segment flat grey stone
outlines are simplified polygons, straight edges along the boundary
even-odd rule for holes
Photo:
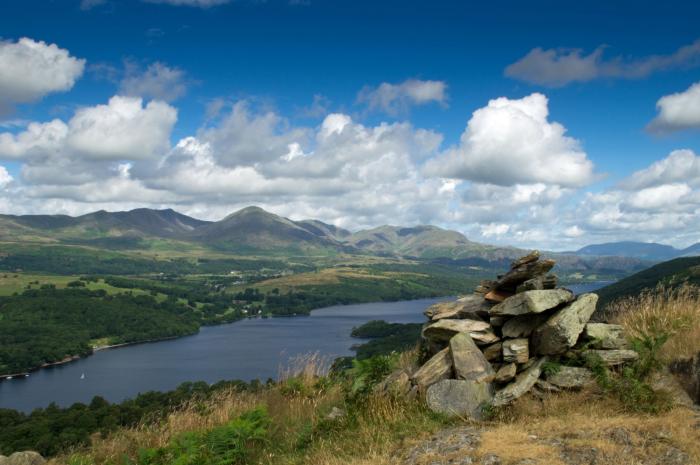
[[[553,309],[563,304],[570,302],[574,297],[573,293],[566,289],[551,289],[547,290],[533,290],[520,293],[507,298],[502,302],[491,308],[491,315],[508,315],[515,316],[540,313]]]
[[[432,411],[455,417],[464,417],[478,420],[482,418],[482,410],[484,406],[489,404],[493,397],[493,389],[490,383],[479,382],[475,381],[446,379],[438,382],[430,386],[426,393],[426,402],[428,406]]]
[[[595,293],[581,294],[576,300],[555,313],[542,325],[535,330],[532,336],[533,346],[533,352],[540,355],[548,355],[561,354],[575,345],[582,331],[595,311],[598,297]]]

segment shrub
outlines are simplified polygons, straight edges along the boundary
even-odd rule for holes
[[[373,387],[383,380],[392,370],[396,365],[398,358],[395,354],[391,355],[382,355],[360,360],[354,359],[352,363],[352,367],[348,372],[351,382],[349,397],[353,399],[364,396],[370,393]]]
[[[666,338],[658,352],[659,359],[666,363],[675,359],[684,358],[689,358],[700,352],[700,288],[685,284],[674,288],[661,285],[652,290],[646,290],[637,296],[625,298],[617,301],[610,305],[609,312],[613,321],[622,325],[632,341],[651,342],[655,338]]]
[[[593,373],[597,383],[604,391],[618,398],[626,411],[641,413],[658,413],[670,409],[672,405],[668,395],[664,392],[655,390],[645,381],[660,365],[658,356],[665,339],[661,336],[657,338],[652,338],[636,341],[633,345],[641,356],[636,362],[624,367],[617,373],[613,373],[598,355],[594,354],[585,355],[585,363]]]
[[[247,463],[256,447],[266,443],[270,421],[267,411],[263,408],[256,408],[245,413],[221,426],[201,432],[188,432],[175,437],[166,447],[150,449],[142,449],[139,454],[138,465],[231,465]]]

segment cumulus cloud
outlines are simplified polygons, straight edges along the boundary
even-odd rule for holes
[[[435,224],[464,232],[472,240],[528,247],[572,247],[596,240],[635,239],[690,242],[700,227],[700,157],[690,150],[678,150],[604,191],[583,193],[579,188],[595,178],[593,167],[577,141],[567,136],[562,125],[548,120],[546,97],[535,94],[521,99],[496,99],[473,113],[459,145],[444,149],[442,134],[403,122],[363,124],[346,113],[328,113],[317,127],[298,127],[274,110],[243,101],[225,105],[196,132],[169,144],[176,111],[170,104],[116,96],[106,104],[79,109],[71,119],[32,123],[0,134],[0,158],[22,163],[14,180],[0,174],[0,209],[9,212],[61,212],[75,214],[103,208],[115,210],[145,206],[156,208],[171,207],[198,217],[215,220],[252,203],[293,219],[316,218],[351,229],[388,224]],[[109,127],[115,138],[104,133]]]
[[[38,100],[51,93],[66,91],[72,88],[84,71],[85,60],[76,58],[70,55],[69,51],[61,48],[54,44],[48,44],[42,41],[36,41],[29,38],[22,38],[16,42],[8,41],[0,42],[0,112],[9,110],[16,104],[32,102]]]
[[[143,159],[157,156],[169,147],[170,133],[177,119],[177,110],[166,103],[158,101],[150,101],[144,106],[142,98],[114,96],[110,99],[108,104],[79,109],[69,123],[69,131],[67,139],[68,146],[77,152],[89,157],[109,159]]]
[[[510,99],[503,97],[489,101],[488,105],[475,111],[461,137],[460,144],[426,165],[426,172],[432,175],[506,186],[508,185],[542,183],[568,187],[579,187],[594,181],[594,167],[577,140],[565,135],[566,129],[560,123],[548,121],[548,100],[543,94],[535,93],[521,99]]]
[[[176,67],[171,67],[159,62],[152,63],[144,70],[134,63],[127,62],[125,75],[120,83],[120,95],[142,97],[148,99],[155,99],[169,102],[177,99],[185,95],[187,88],[186,78],[184,71]]]
[[[57,119],[44,123],[32,122],[22,131],[0,133],[0,159],[15,159],[21,162],[22,193],[14,192],[18,203],[24,202],[20,197],[70,199],[78,202],[81,197],[87,206],[96,198],[102,199],[110,193],[117,194],[116,185],[125,188],[124,203],[140,190],[136,187],[125,189],[132,181],[124,173],[122,160],[157,160],[169,150],[170,133],[176,119],[176,110],[163,102],[150,102],[145,106],[140,98],[114,97],[107,104],[78,109],[68,122]],[[143,194],[137,198],[149,199],[154,197]],[[91,196],[87,193],[91,188],[96,190]],[[113,197],[112,201],[117,202],[120,197]]]
[[[3,189],[9,185],[13,180],[13,178],[5,167],[0,165],[0,189]]]
[[[689,87],[686,91],[665,96],[659,99],[656,106],[658,111],[658,115],[648,126],[649,130],[655,132],[667,132],[688,129],[700,129],[700,81]]]
[[[587,233],[609,238],[619,238],[621,234],[630,239],[681,243],[697,242],[700,238],[696,232],[700,229],[700,157],[690,150],[675,150],[666,157],[629,176],[615,186],[600,193],[587,193],[577,211],[578,221],[584,220],[580,225]]]
[[[637,59],[629,59],[619,56],[608,59],[604,58],[605,47],[601,46],[587,55],[580,49],[568,49],[564,48],[550,49],[534,48],[526,55],[505,69],[506,76],[534,84],[552,87],[560,87],[575,82],[586,82],[602,78],[635,79],[643,78],[657,72],[682,67],[700,66],[700,39],[690,44],[682,47],[669,55],[653,55]]]
[[[31,123],[20,133],[0,133],[0,158],[29,159],[39,161],[58,157],[115,160],[124,159],[131,160],[148,158],[160,155],[168,149],[171,130],[177,119],[177,110],[164,102],[152,101],[144,106],[142,99],[138,98],[116,96],[111,98],[107,104],[79,109],[67,123],[57,119],[47,123]]]
[[[443,81],[409,79],[401,83],[393,84],[384,82],[377,87],[366,86],[359,93],[357,99],[358,103],[367,104],[369,111],[382,111],[390,115],[395,116],[407,110],[412,106],[421,105],[432,103],[446,104],[448,99],[447,92],[447,84]]]

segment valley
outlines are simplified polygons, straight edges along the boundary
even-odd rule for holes
[[[306,315],[314,309],[338,305],[439,297],[465,293],[522,251],[473,243],[459,233],[429,226],[404,228],[386,226],[354,233],[315,220],[293,221],[250,206],[216,222],[201,221],[170,210],[139,209],[126,212],[97,212],[79,217],[55,216],[0,216],[0,376],[21,373],[49,364],[91,354],[97,347],[155,340],[191,334],[203,326],[234,322],[243,318]],[[559,260],[559,275],[568,284],[615,280],[645,266],[644,261],[617,257],[581,257],[550,254]],[[131,305],[138,314],[139,321],[124,317]],[[114,302],[122,302],[123,313],[110,313]],[[144,331],[134,331],[134,320]],[[103,317],[108,325],[95,324]]]

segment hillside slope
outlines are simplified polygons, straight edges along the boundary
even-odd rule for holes
[[[695,284],[700,284],[700,257],[683,257],[661,263],[622,279],[617,282],[596,291],[599,296],[598,308],[603,309],[616,299],[637,295],[644,289],[652,289],[660,284],[674,286],[684,282]]]

